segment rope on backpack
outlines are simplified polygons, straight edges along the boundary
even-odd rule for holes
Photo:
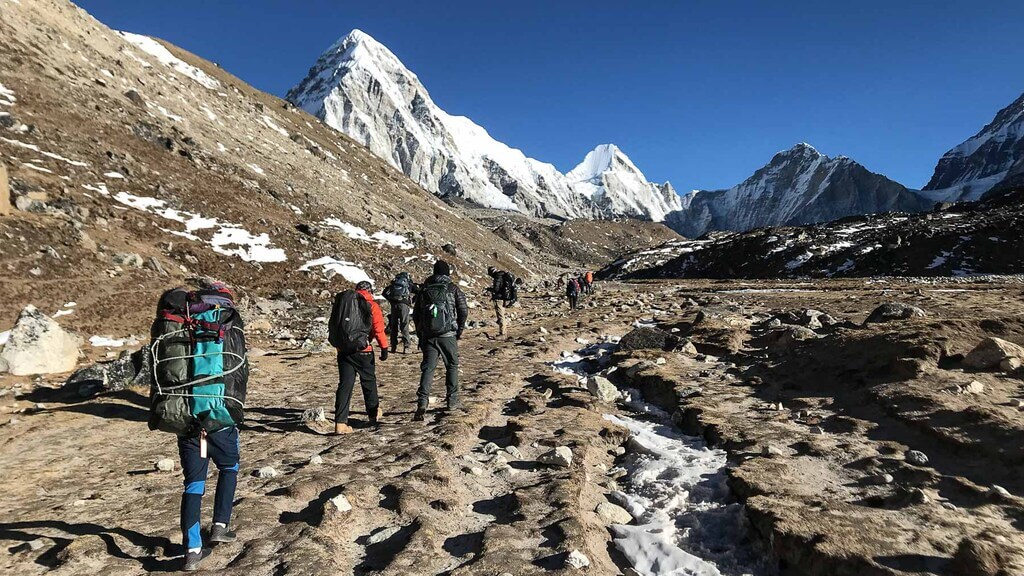
[[[247,355],[240,355],[233,352],[223,351],[212,354],[193,354],[160,358],[158,354],[159,345],[164,338],[188,333],[190,338],[194,338],[194,329],[185,322],[185,328],[164,334],[154,339],[150,347],[152,361],[151,366],[152,376],[159,395],[198,398],[215,398],[223,400],[230,400],[238,404],[244,409],[244,403],[236,398],[227,395],[205,394],[198,394],[178,391],[206,382],[219,379],[240,369],[247,361]],[[226,355],[238,359],[238,363],[231,369],[217,374],[209,375],[184,383],[166,387],[162,386],[159,380],[157,366],[162,363],[177,360]],[[232,325],[232,329],[245,333],[240,328]],[[222,340],[223,336],[222,328],[218,333]]]

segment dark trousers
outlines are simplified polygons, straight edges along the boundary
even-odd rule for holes
[[[178,437],[178,449],[184,477],[184,492],[182,496],[180,518],[183,537],[183,546],[187,549],[202,548],[202,543],[200,523],[201,519],[201,503],[205,490],[209,459],[213,460],[219,471],[215,494],[213,522],[226,524],[230,522],[240,460],[240,451],[238,431],[234,426],[207,435],[207,458],[201,458],[200,437]]]
[[[443,361],[446,371],[446,384],[447,404],[449,408],[457,406],[459,401],[459,359],[458,346],[456,337],[427,338],[420,341],[423,354],[421,365],[421,376],[419,388],[417,393],[418,409],[422,411],[427,409],[433,380],[433,376],[439,358]]]
[[[356,376],[358,375],[365,403],[367,414],[371,419],[375,419],[379,404],[378,391],[375,372],[375,355],[371,352],[360,352],[351,354],[338,354],[339,384],[336,392],[335,405],[335,423],[347,423],[352,395]]]
[[[391,343],[391,350],[396,353],[397,349],[399,332],[401,334],[403,346],[407,346],[410,341],[410,334],[409,329],[411,308],[408,304],[402,303],[392,303],[389,319],[389,336]]]
[[[577,309],[578,305],[578,295],[568,295],[569,305],[570,303],[570,308],[574,310]]]

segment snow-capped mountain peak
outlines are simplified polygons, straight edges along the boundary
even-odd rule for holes
[[[947,152],[939,161],[932,177],[921,193],[937,201],[976,200],[1007,177],[1014,165],[1024,160],[1024,93],[1019,98],[997,113],[994,119],[974,136]]]
[[[492,137],[485,129],[466,117],[450,115],[436,105],[417,77],[391,51],[364,32],[355,29],[322,54],[305,79],[288,93],[288,100],[360,142],[427,189],[441,195],[461,197],[487,207],[522,211],[538,215],[574,218],[629,216],[659,220],[679,206],[679,199],[667,184],[660,187],[645,181],[641,172],[613,144],[598,148],[608,161],[603,165],[595,160],[592,172],[578,185],[551,165],[534,159]],[[603,173],[612,175],[602,180]]]

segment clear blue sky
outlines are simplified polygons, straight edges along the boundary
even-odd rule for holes
[[[742,181],[776,152],[804,140],[828,155],[845,155],[908,186],[923,187],[941,154],[977,131],[1024,90],[1024,2],[1017,0],[948,1],[938,0],[731,2],[560,0],[473,1],[177,0],[172,2],[81,0],[79,4],[110,27],[161,37],[215,62],[256,87],[281,96],[302,78],[321,52],[353,28],[362,29],[392,49],[422,80],[436,102],[450,113],[472,117],[496,138],[567,171],[597,144],[616,142],[653,181],[671,180],[678,190],[727,187]]]

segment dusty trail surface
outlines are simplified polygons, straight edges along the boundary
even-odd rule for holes
[[[314,353],[254,334],[254,364],[235,519],[239,542],[217,546],[205,567],[231,574],[511,574],[572,573],[570,552],[586,556],[591,574],[634,574],[612,541],[615,530],[594,511],[617,491],[637,488],[614,470],[635,460],[628,431],[603,417],[627,413],[625,399],[602,403],[571,375],[556,373],[551,364],[560,354],[643,325],[656,325],[679,339],[672,349],[601,350],[582,360],[590,372],[602,370],[622,390],[637,389],[687,431],[728,452],[728,480],[752,531],[729,530],[739,546],[749,540],[779,574],[1018,574],[1023,551],[1024,488],[1021,484],[1021,370],[978,370],[965,367],[962,357],[986,335],[1024,344],[1020,283],[938,285],[854,280],[808,283],[693,282],[634,285],[605,284],[579,313],[569,314],[559,298],[534,293],[525,298],[511,336],[495,340],[492,323],[474,326],[461,344],[465,411],[447,415],[432,410],[424,424],[411,423],[418,369],[417,355],[396,355],[377,365],[387,417],[376,431],[356,411],[356,434],[344,437],[323,436],[300,421],[304,409],[332,406],[336,371],[331,353]],[[2,382],[0,441],[0,537],[7,554],[0,556],[0,573],[136,574],[177,568],[180,474],[153,471],[158,458],[176,458],[172,437],[147,431],[145,390],[130,390],[82,400],[59,379],[8,379]],[[862,321],[882,302],[918,305],[928,316],[862,326]],[[722,546],[713,526],[696,524],[691,553]],[[536,462],[554,446],[569,446],[574,458],[567,469]],[[927,453],[928,463],[915,465],[906,454],[911,449]],[[260,479],[254,472],[270,465],[277,476]],[[205,505],[208,520],[214,482],[211,474]],[[471,318],[490,320],[485,309],[475,308]],[[435,395],[444,397],[440,378],[435,378]],[[339,510],[340,495],[353,509]]]

